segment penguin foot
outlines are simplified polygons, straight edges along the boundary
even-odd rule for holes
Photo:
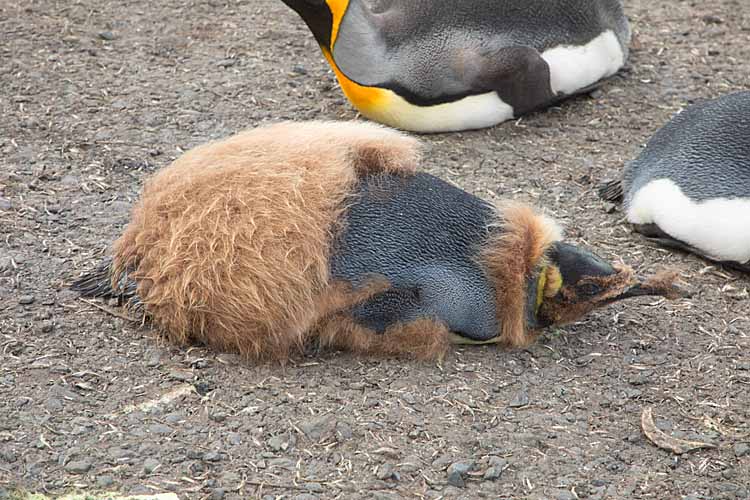
[[[622,182],[619,180],[610,180],[602,183],[598,188],[598,195],[602,200],[614,203],[621,203],[623,200],[623,191]]]

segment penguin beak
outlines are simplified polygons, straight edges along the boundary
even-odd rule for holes
[[[641,281],[632,286],[612,300],[612,302],[633,297],[646,296],[661,296],[672,300],[680,298],[690,298],[693,294],[688,290],[680,286],[676,282],[677,276],[673,273],[668,272],[657,274],[650,278]]]
[[[686,297],[690,294],[676,284],[677,272],[662,272],[645,279],[636,279],[630,267],[610,264],[594,254],[575,246],[560,242],[553,245],[549,253],[550,263],[544,271],[547,275],[543,286],[544,290],[538,294],[541,298],[537,310],[537,322],[543,326],[568,323],[576,320],[593,310],[627,298],[643,296],[660,296],[670,299]],[[557,279],[549,279],[549,275],[557,276]]]

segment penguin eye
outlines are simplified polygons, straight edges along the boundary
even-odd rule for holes
[[[600,292],[600,287],[593,283],[583,283],[576,286],[576,290],[578,293],[578,295],[590,297],[596,295]]]

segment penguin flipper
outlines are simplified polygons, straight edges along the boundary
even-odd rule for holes
[[[623,191],[622,181],[618,180],[610,180],[602,183],[598,188],[598,195],[602,200],[614,203],[622,203],[624,194]]]
[[[474,91],[495,91],[502,101],[512,106],[514,115],[519,116],[546,107],[557,99],[550,85],[550,68],[537,49],[525,46],[508,46],[462,57],[461,65],[469,86]]]

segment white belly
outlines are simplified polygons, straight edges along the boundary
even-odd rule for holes
[[[732,261],[743,263],[750,261],[750,199],[736,198],[732,199],[720,198],[696,202],[684,195],[680,188],[669,179],[660,179],[650,182],[637,192],[627,207],[627,221],[636,224],[655,224],[671,236],[695,247],[714,259]]]
[[[585,87],[614,74],[622,67],[625,61],[625,55],[614,32],[607,30],[584,46],[559,46],[542,52],[542,57],[550,67],[551,87],[554,93],[561,92],[568,94],[572,94]]]

